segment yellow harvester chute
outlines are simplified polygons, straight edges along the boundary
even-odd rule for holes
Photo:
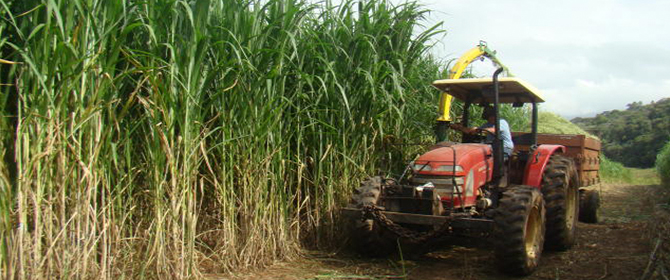
[[[485,41],[481,41],[478,45],[468,51],[459,58],[449,72],[448,79],[459,79],[469,64],[478,59],[484,59],[485,57],[491,59],[493,63],[500,67],[503,67],[506,75],[511,76],[508,70],[495,56],[496,52],[489,49]],[[437,120],[439,122],[451,122],[450,109],[453,97],[446,92],[442,92],[440,96],[439,107],[439,116]]]

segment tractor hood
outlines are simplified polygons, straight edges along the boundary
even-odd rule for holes
[[[491,168],[493,163],[492,156],[492,149],[490,145],[484,144],[454,144],[450,146],[439,146],[422,155],[416,160],[412,166],[414,174],[433,175],[442,175],[463,176],[473,167],[478,164],[485,163]]]

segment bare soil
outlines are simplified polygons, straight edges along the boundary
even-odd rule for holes
[[[670,194],[667,188],[653,185],[602,184],[595,187],[601,191],[601,222],[597,224],[578,223],[578,243],[570,250],[563,252],[544,252],[539,269],[532,275],[523,279],[640,279],[649,263],[654,241],[659,236],[654,225],[662,218],[667,218]],[[414,259],[401,261],[398,257],[387,259],[373,259],[349,256],[343,254],[309,253],[302,258],[289,262],[282,262],[261,270],[226,276],[212,277],[212,279],[445,279],[449,280],[474,279],[514,279],[498,272],[490,245],[461,245],[438,246],[432,252]]]

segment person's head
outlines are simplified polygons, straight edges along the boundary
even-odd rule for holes
[[[495,111],[494,107],[489,106],[485,106],[482,115],[482,119],[488,120],[486,121],[489,123],[494,123],[495,121]]]

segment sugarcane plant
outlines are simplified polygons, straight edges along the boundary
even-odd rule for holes
[[[440,26],[421,26],[427,11],[415,2],[393,5],[385,1],[344,1],[340,3],[267,0],[158,0],[132,1],[70,0],[0,0],[0,81],[2,117],[0,121],[0,228],[0,260],[2,272],[8,278],[194,278],[205,272],[223,272],[296,254],[301,244],[324,246],[337,239],[336,209],[347,201],[352,189],[361,178],[377,171],[381,161],[404,161],[383,147],[385,138],[430,140],[436,93],[427,82],[440,77],[440,64],[427,53]]]

